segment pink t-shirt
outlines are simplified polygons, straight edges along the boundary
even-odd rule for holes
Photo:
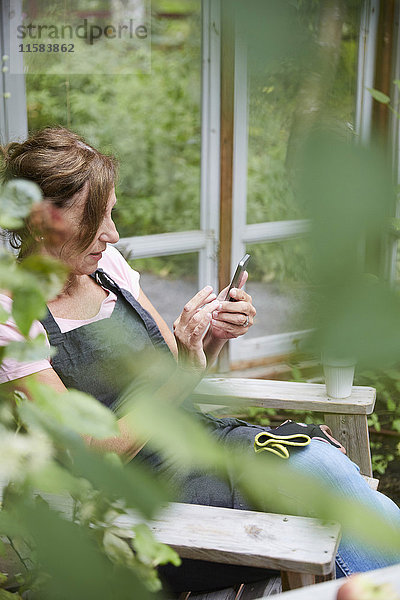
[[[120,287],[128,290],[137,300],[140,292],[139,279],[139,273],[133,270],[115,247],[108,245],[97,266],[103,269]],[[17,379],[46,369],[51,368],[50,358],[38,361],[22,363],[10,358],[5,358],[0,366],[0,383]],[[115,306],[116,300],[116,295],[108,291],[108,295],[102,303],[99,312],[92,319],[78,320],[59,318],[54,318],[62,332],[69,331],[86,324],[110,317]],[[0,326],[0,346],[4,346],[13,341],[23,341],[23,337],[18,330],[14,321],[11,317],[6,323]],[[45,329],[39,321],[33,321],[29,336],[32,340],[40,334],[44,334],[50,349]],[[12,299],[6,295],[0,294],[0,305],[11,314]]]

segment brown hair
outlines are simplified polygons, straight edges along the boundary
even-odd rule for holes
[[[116,160],[111,156],[105,155],[88,145],[80,136],[62,127],[47,127],[33,134],[23,143],[11,143],[1,149],[4,157],[2,172],[3,182],[15,178],[23,178],[33,181],[39,185],[45,199],[52,202],[55,206],[68,208],[75,200],[74,196],[86,186],[87,194],[84,210],[80,225],[80,234],[76,246],[81,250],[86,249],[92,241],[100,225],[106,209],[108,199],[114,185],[117,169]],[[18,230],[8,232],[11,245],[20,251],[20,259],[29,254],[36,244],[28,222],[24,227]]]

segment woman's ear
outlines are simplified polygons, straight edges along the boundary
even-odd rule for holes
[[[43,201],[34,205],[31,212],[28,225],[32,236],[37,242],[45,240],[54,243],[59,240],[61,232],[64,232],[64,219],[61,210],[49,201],[44,199]]]

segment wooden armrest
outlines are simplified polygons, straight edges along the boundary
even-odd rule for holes
[[[319,575],[328,575],[333,571],[335,557],[340,537],[340,527],[337,523],[323,524],[318,520],[305,517],[299,517],[188,504],[172,503],[156,520],[148,523],[158,540],[172,546],[182,557],[209,561],[274,569]],[[132,512],[129,516],[123,515],[116,520],[119,527],[128,527],[144,520]]]
[[[344,399],[333,399],[327,396],[325,384],[291,382],[270,380],[231,378],[207,378],[201,381],[194,391],[194,401],[198,403],[215,404],[224,399],[231,399],[236,404],[292,410],[309,410],[317,412],[347,414],[371,414],[374,408],[376,396],[376,390],[370,387],[360,386],[353,386],[351,397]]]

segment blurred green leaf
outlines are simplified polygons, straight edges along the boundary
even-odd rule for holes
[[[16,229],[22,226],[26,217],[28,216],[32,208],[33,204],[40,202],[42,198],[42,193],[39,186],[35,183],[31,181],[20,179],[13,179],[5,184],[0,191],[0,203],[1,207],[0,216],[0,226],[7,229]]]
[[[24,336],[28,336],[31,327],[34,320],[39,320],[46,315],[46,306],[45,299],[39,287],[35,287],[26,285],[17,288],[13,287],[13,292],[12,315],[19,330]]]
[[[0,324],[4,324],[10,317],[10,315],[7,310],[5,310],[1,305],[0,307]]]
[[[150,402],[146,394],[132,398],[132,404],[128,409],[126,417],[141,440],[149,440],[148,445],[178,465],[183,469],[196,468],[197,466],[223,464],[224,459],[221,447],[213,438],[209,436],[201,424],[182,411],[174,409],[167,402],[157,401]]]
[[[52,299],[56,297],[62,289],[70,269],[60,261],[48,256],[37,255],[33,255],[24,259],[18,266],[18,267],[25,276],[29,276],[30,280],[34,280],[38,288],[46,300]]]
[[[383,93],[373,88],[367,88],[367,89],[370,93],[374,99],[381,103],[385,104],[389,104],[390,102],[390,97]]]
[[[56,350],[47,345],[45,335],[41,334],[34,339],[21,342],[10,342],[5,348],[5,357],[13,358],[19,362],[32,362],[45,359],[55,354]]]
[[[133,566],[135,562],[135,558],[131,548],[127,542],[118,536],[111,532],[107,530],[104,535],[103,539],[103,543],[105,551],[107,555],[114,563],[119,564],[125,566]]]
[[[19,594],[8,592],[7,590],[1,589],[0,590],[0,600],[22,600],[21,596]]]
[[[177,553],[170,547],[157,541],[148,526],[144,524],[138,524],[140,525],[135,525],[133,529],[135,534],[132,544],[138,555],[138,557],[143,563],[147,563],[154,567],[155,567],[161,564],[171,563],[176,566],[181,565],[181,560]]]
[[[316,333],[313,337],[314,344],[313,351],[326,347],[335,356],[356,356],[363,367],[376,368],[393,364],[400,352],[400,344],[396,331],[400,310],[400,297],[384,280],[380,280],[375,273],[381,264],[380,251],[395,204],[395,198],[389,166],[378,149],[350,146],[336,136],[321,131],[311,136],[304,154],[303,170],[299,180],[299,192],[313,222],[311,237],[313,264],[313,281],[316,287],[314,306]],[[367,254],[365,250],[367,243],[372,247]]]
[[[400,419],[394,419],[392,425],[393,429],[400,432]]]
[[[296,473],[290,466],[288,461],[268,457],[258,460],[256,455],[246,452],[235,446],[222,446],[205,430],[198,432],[199,424],[187,414],[183,415],[173,406],[168,406],[161,400],[154,397],[152,399],[136,398],[129,413],[135,425],[135,431],[140,435],[150,438],[150,444],[169,460],[173,459],[175,465],[179,465],[182,474],[190,468],[204,468],[208,474],[220,474],[224,478],[229,474],[230,485],[239,488],[254,507],[271,512],[290,513],[294,510],[298,514],[299,506],[303,513],[316,515],[320,518],[330,520],[335,519],[343,524],[344,529],[359,539],[372,541],[376,545],[400,549],[400,540],[399,531],[394,532],[392,526],[372,510],[358,502],[350,500],[331,486],[325,486],[318,477],[309,477],[306,482],[303,474]],[[279,482],[279,495],[274,485],[270,482]],[[295,506],[290,498],[296,498]]]
[[[32,473],[45,467],[51,459],[53,452],[49,439],[45,436],[33,431],[26,434],[16,433],[0,425],[0,481],[3,486],[7,482],[9,478],[15,481],[20,481],[25,479],[27,472]]]
[[[29,389],[36,404],[47,416],[59,424],[77,433],[89,435],[99,439],[115,436],[119,433],[115,414],[90,395],[74,390],[69,390],[62,394],[58,393],[49,386],[41,385],[36,382],[29,382]]]
[[[40,428],[50,435],[56,444],[68,452],[64,455],[64,462],[74,476],[86,478],[96,489],[102,490],[105,496],[111,499],[122,499],[128,507],[137,508],[145,517],[151,517],[159,507],[170,499],[170,494],[165,482],[155,478],[151,471],[136,461],[131,462],[125,469],[116,461],[111,461],[95,452],[88,449],[77,433],[60,424],[32,402],[22,402],[17,410],[22,420],[30,426],[36,428]]]
[[[394,412],[396,410],[396,406],[397,406],[395,402],[390,398],[388,398],[387,401],[387,408],[390,412]]]
[[[33,539],[38,560],[42,567],[51,577],[45,584],[40,597],[47,600],[71,600],[99,600],[99,598],[117,598],[121,600],[132,600],[132,594],[144,600],[150,600],[151,597],[136,574],[132,570],[123,568],[113,564],[102,554],[98,546],[90,536],[90,531],[65,520],[59,517],[45,506],[39,505],[20,504],[17,508],[20,520]]]
[[[31,487],[37,491],[52,494],[63,494],[67,492],[74,496],[79,496],[83,490],[87,489],[87,485],[80,480],[72,476],[70,472],[58,464],[54,461],[47,464],[42,468],[34,472],[29,472],[27,475],[27,480]]]

